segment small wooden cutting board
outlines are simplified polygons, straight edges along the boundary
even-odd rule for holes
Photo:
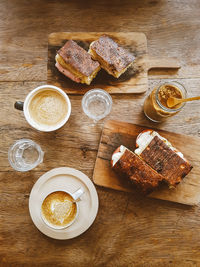
[[[98,152],[93,175],[93,179],[94,183],[100,186],[106,187],[118,190],[130,192],[134,193],[136,191],[132,188],[116,175],[114,171],[112,170],[110,161],[112,154],[118,146],[123,145],[133,151],[135,150],[136,136],[142,131],[146,129],[146,127],[123,122],[109,120],[105,124],[103,129]],[[192,165],[193,169],[175,189],[162,188],[149,195],[150,197],[165,200],[176,202],[189,205],[197,205],[200,201],[200,138],[169,132],[162,130],[156,130],[159,134],[169,140],[173,146],[183,153],[184,155]]]
[[[148,87],[148,70],[152,68],[179,68],[180,66],[179,62],[175,59],[157,58],[152,58],[148,56],[147,47],[147,40],[145,34],[140,32],[69,32],[56,32],[50,34],[48,40],[48,70],[47,79],[48,83],[59,87],[69,94],[83,94],[90,89],[95,88],[100,88],[105,90],[110,93],[143,93],[147,91]],[[96,77],[89,86],[84,84],[76,83],[71,80],[59,72],[55,66],[55,57],[59,49],[64,45],[66,41],[71,39],[75,41],[87,51],[91,42],[98,39],[101,35],[106,35],[110,37],[120,45],[133,53],[136,58],[132,67],[131,67],[117,79],[110,75],[102,69],[99,72]]]

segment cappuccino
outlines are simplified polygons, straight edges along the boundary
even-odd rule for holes
[[[62,191],[55,191],[47,196],[44,200],[42,204],[41,211],[43,220],[47,223],[50,227],[57,228],[57,229],[66,227],[73,222],[76,216],[77,212],[77,205],[74,201],[71,195],[66,192]]]
[[[29,112],[31,119],[37,123],[37,124],[43,126],[41,127],[55,126],[59,124],[64,120],[67,115],[68,111],[68,105],[63,95],[62,95],[57,91],[55,91],[51,89],[46,88],[45,90],[39,91],[36,93],[30,101],[29,106]]]

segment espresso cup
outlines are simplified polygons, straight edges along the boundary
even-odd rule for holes
[[[78,201],[84,192],[83,188],[79,188],[78,190],[73,193],[66,191],[59,190],[50,192],[43,198],[40,211],[41,217],[43,221],[47,226],[56,230],[58,230],[63,229],[68,227],[74,223],[78,215],[79,211]]]
[[[15,108],[19,110],[23,110],[25,118],[30,125],[37,130],[47,132],[54,131],[62,127],[68,120],[70,116],[71,112],[71,103],[68,96],[64,91],[57,87],[52,85],[43,85],[36,88],[29,93],[26,98],[24,102],[19,101],[15,102]]]

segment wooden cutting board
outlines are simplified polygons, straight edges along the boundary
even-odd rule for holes
[[[98,152],[93,175],[93,180],[95,184],[114,189],[135,193],[137,192],[116,175],[114,171],[111,168],[110,161],[112,154],[118,146],[123,145],[134,152],[136,139],[137,135],[146,128],[141,126],[123,122],[108,120],[105,124],[103,129]],[[169,140],[173,146],[180,150],[193,166],[193,169],[175,189],[163,188],[149,195],[151,197],[180,203],[190,205],[197,205],[200,201],[200,138],[169,132],[162,130],[155,130],[161,135]]]
[[[48,84],[53,84],[65,90],[69,94],[83,94],[90,89],[95,88],[101,88],[106,90],[110,93],[144,93],[148,88],[148,70],[152,68],[179,68],[180,66],[179,62],[174,59],[149,58],[147,51],[147,40],[144,33],[136,32],[86,32],[56,32],[50,34],[48,38],[48,71],[47,78]],[[83,84],[78,84],[72,81],[59,72],[55,66],[55,56],[58,50],[64,45],[67,40],[72,39],[75,41],[87,51],[91,42],[98,39],[103,33],[109,36],[122,46],[126,48],[135,55],[136,59],[132,67],[131,67],[122,75],[117,79],[108,74],[103,69],[98,73],[96,77],[92,82],[90,86]]]

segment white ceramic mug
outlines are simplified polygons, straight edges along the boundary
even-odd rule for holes
[[[40,131],[48,132],[57,130],[58,129],[62,127],[68,120],[70,116],[71,112],[71,103],[68,96],[67,95],[64,91],[57,87],[52,85],[43,85],[41,86],[40,86],[31,91],[26,97],[24,102],[19,101],[15,102],[15,103],[14,107],[19,110],[23,110],[24,114],[25,117],[28,123],[34,128]],[[45,126],[41,124],[36,122],[31,115],[29,111],[29,107],[32,99],[38,94],[43,91],[48,91],[48,90],[57,92],[58,94],[62,96],[64,101],[65,101],[67,110],[65,117],[58,123],[54,125],[47,125]]]
[[[74,223],[78,216],[79,211],[79,207],[78,202],[82,200],[80,198],[84,193],[84,189],[81,187],[73,193],[68,192],[70,191],[62,190],[52,190],[46,194],[45,195],[42,200],[41,205],[40,211],[41,217],[43,221],[47,226],[56,230],[59,230],[64,229],[68,227]],[[42,205],[46,198],[52,194],[53,193],[57,193],[55,192],[62,193],[67,193],[71,198],[73,202],[76,206],[76,213],[73,219],[67,224],[62,226],[56,225],[51,224],[45,216],[42,211]],[[55,204],[55,200],[53,200],[51,204],[51,208],[53,204],[53,201]]]

